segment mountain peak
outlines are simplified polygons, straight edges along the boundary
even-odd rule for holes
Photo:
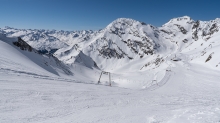
[[[106,28],[109,29],[113,27],[117,27],[118,28],[122,26],[131,26],[135,23],[140,23],[140,22],[133,19],[127,18],[119,18],[115,20],[109,24]]]
[[[220,23],[220,18],[216,18],[215,21]]]
[[[171,19],[171,20],[163,25],[164,26],[169,25],[172,24],[170,25],[177,24],[189,23],[193,21],[189,16],[181,16],[183,17],[179,17]]]
[[[6,26],[3,28],[8,29],[15,29],[12,27]]]
[[[183,17],[179,17],[171,19],[171,20],[175,20],[179,21],[184,20],[188,20],[188,21],[192,19],[188,16],[181,16]]]
[[[111,23],[124,22],[135,22],[136,20],[129,18],[119,18],[115,20]]]

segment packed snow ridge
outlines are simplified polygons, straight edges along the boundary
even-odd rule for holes
[[[219,122],[220,107],[219,106],[220,99],[217,95],[220,86],[219,82],[220,60],[220,18],[209,21],[194,20],[187,16],[180,17],[172,19],[160,27],[155,26],[131,19],[125,18],[120,18],[112,22],[104,29],[97,31],[66,31],[27,29],[18,29],[7,27],[0,29],[0,82],[3,86],[0,87],[1,93],[5,93],[0,98],[4,100],[0,102],[2,110],[0,112],[0,122],[59,122],[64,120],[72,122],[121,122],[126,121],[131,122],[135,121],[146,122]],[[39,109],[39,106],[43,105],[47,108],[41,112],[27,113],[21,116],[22,106],[14,107],[6,103],[11,100],[16,103],[35,104],[34,100],[26,102],[26,94],[32,98],[40,96],[42,98],[36,100],[40,102],[43,100],[49,104],[54,103],[50,100],[55,100],[68,106],[49,105],[40,104],[33,108]],[[25,99],[23,101],[17,100],[16,96],[11,96],[12,90],[19,90],[18,95]],[[95,98],[83,99],[88,93],[99,95],[101,99]],[[101,85],[109,85],[109,76],[106,72],[110,72],[111,84],[112,88],[97,85],[99,78]],[[106,116],[94,112],[96,108],[105,109]],[[18,117],[9,117],[11,112],[17,114]],[[159,110],[165,106],[165,110],[160,113],[154,111]],[[29,80],[33,81],[37,88],[33,88]],[[113,112],[122,112],[121,114],[109,113],[109,109]],[[87,93],[78,93],[80,89],[87,92]],[[81,114],[84,118],[76,118]],[[62,96],[57,98],[54,93]],[[79,112],[86,109],[89,112]],[[70,109],[75,109],[78,107],[73,113]],[[41,85],[45,85],[45,88],[41,88]],[[77,105],[71,104],[76,101]],[[111,100],[106,97],[110,95]],[[187,108],[178,109],[185,106]],[[124,110],[126,106],[130,107]],[[107,102],[102,100],[108,100],[108,104]],[[144,109],[147,108],[148,113]],[[75,118],[70,114],[74,114]],[[95,115],[91,117],[90,114]]]

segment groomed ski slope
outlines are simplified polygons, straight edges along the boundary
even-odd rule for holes
[[[220,78],[219,71],[211,70],[195,64],[190,64],[190,70],[188,67],[184,67],[181,63],[175,63],[176,66],[172,68],[171,73],[167,82],[158,88],[149,89],[147,88],[139,90],[135,89],[129,89],[100,85],[81,83],[77,83],[74,81],[69,81],[59,78],[52,78],[40,76],[27,76],[27,73],[21,73],[0,69],[0,121],[2,123],[82,123],[106,123],[111,122],[130,123],[134,122],[143,123],[147,122],[148,123],[193,123],[216,123],[220,121],[220,88],[219,82]]]

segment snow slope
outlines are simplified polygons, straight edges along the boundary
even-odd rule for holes
[[[135,90],[122,88],[105,86],[101,86],[93,84],[77,83],[77,81],[71,81],[53,78],[35,77],[27,76],[26,74],[8,73],[0,69],[0,100],[0,122],[3,123],[52,123],[66,122],[83,123],[87,122],[92,123],[106,123],[110,122],[131,123],[135,122],[144,123],[178,123],[217,123],[220,119],[220,98],[218,94],[220,91],[220,86],[219,81],[220,77],[219,72],[196,64],[191,64],[190,69],[180,64],[176,64],[169,75],[166,75],[167,79],[163,79],[163,81],[168,81],[163,85],[158,84],[158,88],[154,87],[150,89]]]
[[[1,61],[0,59],[1,64],[0,65],[0,69],[8,71],[21,72],[33,74],[45,75],[53,75],[58,76],[61,74],[67,74],[71,75],[72,73],[73,72],[69,71],[67,67],[63,64],[56,58],[52,56],[42,55],[41,55],[34,49],[28,45],[23,44],[19,43],[19,41],[23,43],[23,40],[22,40],[18,38],[9,38],[4,35],[0,35],[0,44],[1,42],[0,49],[1,54],[0,57]],[[17,43],[17,46],[14,44]]]

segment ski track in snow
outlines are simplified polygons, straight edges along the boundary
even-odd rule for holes
[[[147,88],[147,90],[151,90],[152,91],[164,85],[168,82],[170,78],[173,73],[172,71],[166,71],[165,75],[161,81],[155,83],[150,85],[151,86]],[[152,83],[153,83],[153,82],[152,81]]]

